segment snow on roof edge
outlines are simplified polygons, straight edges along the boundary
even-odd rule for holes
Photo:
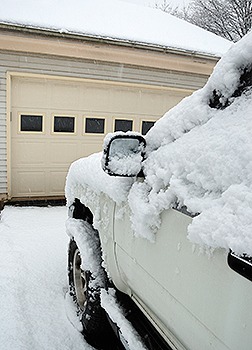
[[[159,51],[175,53],[183,55],[189,55],[198,56],[206,58],[215,60],[221,58],[221,55],[216,53],[216,54],[203,51],[178,48],[178,47],[145,42],[141,41],[136,41],[128,39],[118,38],[87,33],[69,31],[65,29],[55,29],[48,27],[36,26],[19,23],[4,21],[0,21],[0,29],[4,27],[6,29],[18,30],[32,32],[39,32],[42,34],[46,34],[67,36],[72,39],[76,38],[88,40],[93,41],[103,41],[111,44],[125,46],[130,46],[137,47],[143,49],[155,51]]]

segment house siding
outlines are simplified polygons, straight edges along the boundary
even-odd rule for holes
[[[7,148],[6,131],[7,127],[6,124],[6,76],[5,71],[1,69],[0,72],[0,200],[5,197],[5,196],[7,192]]]
[[[195,90],[203,86],[207,79],[207,75],[199,75],[170,71],[162,69],[156,69],[112,63],[108,63],[99,61],[65,58],[54,56],[37,55],[12,52],[0,51],[0,201],[2,196],[7,194],[7,125],[6,117],[7,113],[6,108],[6,80],[7,72],[20,72],[50,75],[54,76],[111,81],[130,83],[146,84],[156,86],[162,86],[181,89]]]

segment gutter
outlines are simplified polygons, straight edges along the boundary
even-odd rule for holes
[[[88,42],[96,44],[103,44],[127,47],[132,47],[130,48],[173,54],[187,56],[189,56],[200,59],[207,59],[215,61],[220,59],[220,56],[212,54],[203,53],[195,51],[188,50],[175,48],[162,45],[145,43],[141,42],[124,39],[114,38],[104,36],[73,32],[69,32],[65,30],[58,30],[54,29],[31,26],[32,25],[13,24],[8,22],[0,22],[0,30],[13,31],[15,32],[33,34],[47,36],[51,37],[68,39],[73,40],[79,40]]]

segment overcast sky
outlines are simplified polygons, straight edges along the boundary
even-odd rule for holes
[[[155,4],[159,3],[163,3],[163,0],[122,0],[124,1],[132,3],[134,3],[142,5],[150,6],[155,7]],[[177,6],[182,7],[189,4],[188,3],[192,0],[167,0],[167,2],[171,4],[173,6]]]

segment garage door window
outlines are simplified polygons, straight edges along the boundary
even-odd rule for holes
[[[142,121],[142,126],[141,131],[142,135],[146,135],[148,131],[152,128],[155,122],[153,121]]]
[[[85,120],[85,133],[103,134],[104,134],[105,128],[105,119],[103,118],[96,118],[86,117]]]
[[[21,114],[20,117],[20,131],[23,132],[43,132],[43,116],[41,115],[35,115]]]
[[[114,131],[124,131],[122,132],[132,131],[133,126],[133,122],[132,120],[120,119],[115,119]]]
[[[54,116],[54,127],[53,131],[56,133],[74,133],[75,131],[75,117],[71,116]]]

